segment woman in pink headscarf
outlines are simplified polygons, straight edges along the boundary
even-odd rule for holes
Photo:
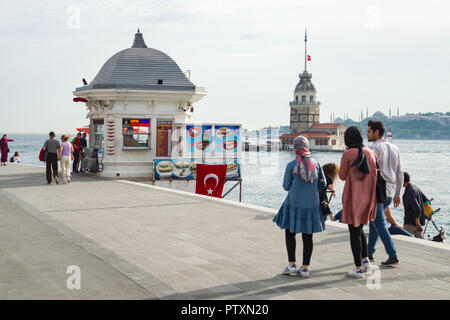
[[[297,273],[304,278],[309,276],[308,270],[313,248],[313,233],[322,232],[325,228],[323,216],[319,202],[319,191],[326,187],[325,177],[322,169],[319,163],[311,157],[308,139],[302,136],[298,136],[294,141],[294,146],[296,158],[287,164],[284,177],[283,188],[289,192],[282,206],[273,220],[280,228],[285,230],[286,247],[288,254],[288,264],[282,272],[284,274],[293,274]],[[296,241],[295,237],[297,233],[302,233],[303,247],[303,262],[300,268],[297,267],[295,253],[296,245]]]
[[[12,142],[15,141],[11,139],[7,139],[7,135],[5,133],[1,140],[0,141],[1,160],[1,165],[5,167],[8,161],[8,153],[9,151],[8,142]]]

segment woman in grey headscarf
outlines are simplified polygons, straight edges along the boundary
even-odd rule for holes
[[[323,171],[319,163],[311,157],[308,139],[302,136],[298,136],[294,141],[294,146],[296,158],[287,164],[284,177],[283,188],[289,192],[282,206],[273,220],[281,229],[285,229],[286,244],[288,255],[289,265],[281,272],[284,274],[291,274],[298,273],[303,277],[309,277],[308,269],[313,248],[312,233],[321,232],[325,229],[325,225],[319,203],[319,191],[327,186],[326,184]],[[298,233],[302,233],[303,247],[303,263],[301,268],[297,268],[295,256],[296,241],[295,236]]]

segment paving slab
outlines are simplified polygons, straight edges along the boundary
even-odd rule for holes
[[[353,279],[346,276],[353,262],[346,225],[327,221],[327,231],[314,235],[314,250],[308,279],[280,274],[287,261],[283,232],[271,221],[276,210],[197,195],[129,181],[105,179],[85,174],[74,175],[70,184],[45,185],[45,168],[25,165],[9,165],[0,169],[0,239],[4,244],[0,250],[0,298],[9,299],[246,299],[450,299],[450,249],[448,245],[398,236],[393,237],[399,254],[400,265],[394,268],[382,268],[366,275],[366,279]],[[69,290],[66,285],[68,265],[79,265],[82,275],[81,290]],[[377,265],[387,257],[380,241],[375,256]],[[297,257],[301,261],[301,238],[298,236]],[[379,282],[379,290],[369,284]]]

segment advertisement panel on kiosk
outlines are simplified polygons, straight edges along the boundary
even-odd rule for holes
[[[212,125],[186,125],[185,135],[185,139],[186,155],[192,156],[192,155],[212,157],[213,153],[213,144]]]
[[[241,177],[240,164],[237,159],[231,159],[225,162],[220,159],[207,159],[204,163],[201,159],[181,158],[162,158],[158,159],[155,159],[154,174],[155,180],[173,179],[174,180],[196,180],[196,171],[198,163],[215,164],[220,164],[227,163],[226,181],[227,180],[237,179]]]
[[[218,158],[222,158],[226,153],[228,157],[239,158],[241,154],[240,137],[241,125],[229,124],[186,124],[184,137],[185,139],[184,155],[185,157]]]
[[[237,124],[220,124],[204,123],[200,124],[192,123],[180,124],[181,131],[174,132],[172,140],[178,142],[173,144],[178,148],[172,155],[178,154],[180,157],[156,157],[154,163],[154,180],[171,179],[191,180],[196,179],[196,165],[199,163],[214,164],[227,164],[227,172],[226,176],[227,180],[241,178],[240,158],[241,156],[241,143],[240,139],[241,125]]]
[[[237,154],[240,150],[239,145],[240,127],[236,125],[232,126],[233,125],[216,125],[214,131],[215,149],[215,153],[221,155],[225,153]]]

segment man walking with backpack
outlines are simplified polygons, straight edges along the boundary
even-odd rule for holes
[[[369,223],[369,236],[368,249],[369,259],[373,261],[373,255],[375,251],[375,247],[379,236],[389,257],[386,261],[382,262],[382,265],[393,265],[399,263],[396,249],[386,225],[386,221],[384,213],[386,208],[393,200],[395,209],[400,205],[400,193],[403,182],[403,175],[398,148],[387,140],[383,138],[385,132],[385,128],[382,121],[369,120],[368,125],[367,136],[369,141],[373,143],[371,147],[377,157],[378,164],[382,178],[386,181],[386,198],[385,203],[377,202],[377,212],[375,220]]]

